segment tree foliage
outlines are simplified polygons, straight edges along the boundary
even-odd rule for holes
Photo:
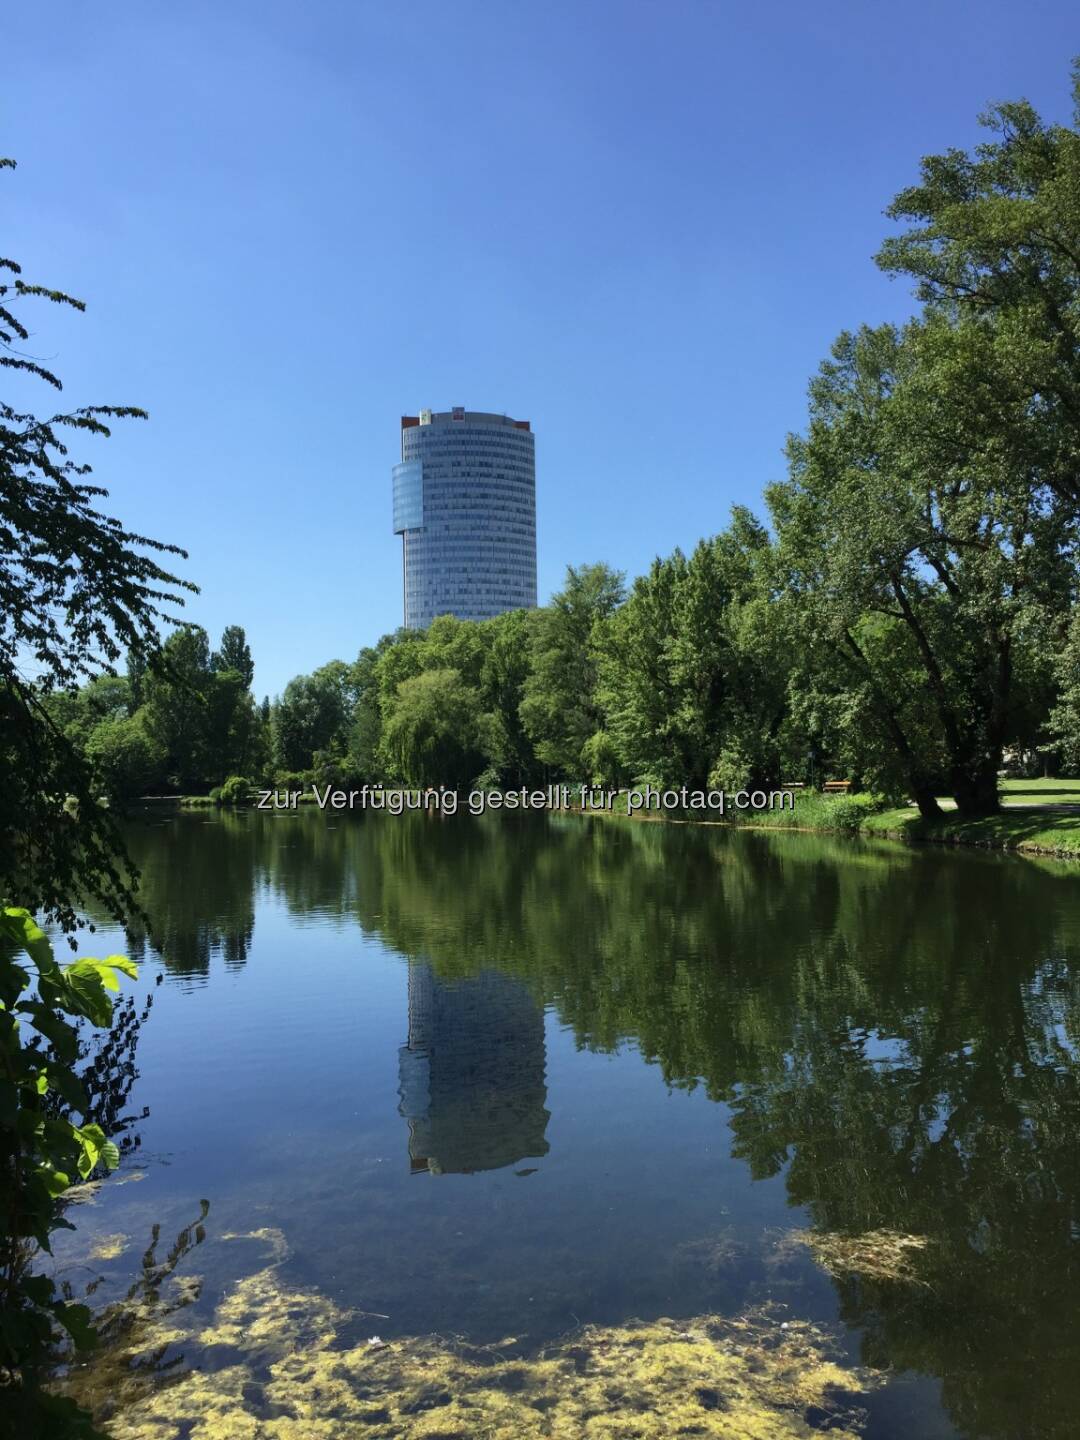
[[[118,919],[131,908],[132,894],[114,821],[98,804],[99,786],[84,751],[64,734],[50,714],[49,700],[59,692],[72,692],[114,666],[128,649],[151,653],[157,645],[158,627],[195,587],[164,569],[164,559],[185,555],[179,548],[133,533],[97,507],[108,492],[90,481],[91,466],[72,457],[69,448],[72,438],[108,438],[113,420],[145,416],[135,407],[91,405],[39,417],[22,406],[0,400],[0,794],[0,891],[20,899],[70,929],[79,897],[93,897]],[[83,303],[61,291],[25,281],[15,260],[0,257],[0,367],[59,392],[62,384],[54,373],[22,350],[30,335],[21,313],[27,301],[42,300],[82,311]]]
[[[91,1117],[91,1099],[73,1067],[79,1053],[77,1030],[70,1017],[80,1017],[97,1028],[108,1028],[114,1011],[110,993],[119,991],[120,975],[137,978],[137,967],[127,957],[114,955],[103,961],[85,956],[59,966],[47,938],[26,909],[6,906],[0,913],[0,1172],[6,1177],[3,1222],[0,1226],[0,1400],[11,1435],[42,1436],[93,1434],[86,1418],[71,1401],[52,1395],[42,1387],[61,1354],[55,1327],[59,1324],[77,1349],[91,1349],[96,1340],[88,1307],[58,1298],[52,1277],[31,1269],[37,1252],[51,1253],[50,1235],[58,1228],[74,1228],[59,1213],[58,1202],[77,1177],[87,1181],[98,1169],[113,1170],[120,1160],[117,1146]],[[59,1110],[49,1102],[55,1095],[62,1103]]]

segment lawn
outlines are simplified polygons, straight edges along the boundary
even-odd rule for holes
[[[948,813],[939,821],[923,820],[914,807],[893,808],[864,817],[859,832],[868,835],[897,835],[907,839],[972,844],[1080,856],[1080,780],[1072,779],[1006,780],[1001,787],[1002,810],[995,816],[965,821],[956,816],[953,800],[942,797],[939,802]]]

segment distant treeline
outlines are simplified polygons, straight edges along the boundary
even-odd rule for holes
[[[718,536],[658,561],[629,587],[604,564],[571,570],[548,606],[476,624],[441,617],[425,632],[403,633],[291,681],[275,702],[255,704],[244,632],[231,626],[214,653],[201,630],[175,631],[160,654],[57,704],[61,725],[81,738],[106,787],[124,796],[163,786],[202,791],[228,780],[398,781],[411,785],[520,784],[531,779],[731,786],[842,777],[936,813],[935,794],[951,793],[965,815],[992,811],[1002,762],[1080,766],[1080,622],[1077,618],[1077,523],[1080,498],[1080,132],[1042,122],[1026,102],[996,106],[984,119],[988,140],[971,155],[955,150],[924,160],[919,182],[896,197],[888,213],[906,228],[886,241],[876,261],[888,273],[913,279],[920,308],[910,323],[841,334],[810,385],[808,426],[787,442],[788,476],[766,490],[768,526],[740,508]]]

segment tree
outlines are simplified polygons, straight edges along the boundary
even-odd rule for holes
[[[86,741],[85,754],[102,780],[105,793],[111,798],[123,802],[144,794],[162,778],[166,757],[163,749],[148,732],[142,715],[119,717],[103,720],[92,730]]]
[[[395,703],[385,721],[384,747],[396,774],[412,786],[460,788],[470,784],[482,770],[485,758],[480,731],[480,697],[475,689],[467,685],[455,669],[431,669],[401,683]]]
[[[1080,772],[1080,608],[1073,611],[1068,629],[1065,643],[1055,658],[1055,675],[1058,687],[1057,700],[1049,715],[1048,729],[1055,742],[1067,772],[1075,774]]]
[[[165,754],[165,766],[170,782],[184,792],[196,791],[207,783],[209,766],[210,697],[215,679],[211,671],[208,637],[200,626],[184,626],[170,634],[143,679],[144,706],[140,712],[149,733]]]
[[[296,677],[288,683],[283,694],[273,708],[271,720],[275,763],[285,769],[297,771],[311,769],[314,751],[326,749],[341,732],[346,722],[347,712],[341,684],[335,675],[317,672],[311,675]]]
[[[521,714],[521,708],[529,675],[531,633],[537,612],[518,608],[487,621],[480,626],[485,650],[479,674],[480,705],[488,717],[486,747],[488,767],[500,782],[515,785],[524,784],[534,776],[537,768]]]
[[[1019,638],[1067,602],[1074,582],[1076,530],[1074,507],[1061,503],[1041,471],[1045,438],[1026,378],[1010,361],[992,318],[954,319],[933,311],[899,331],[889,325],[841,337],[812,384],[809,432],[789,441],[790,480],[768,492],[789,576],[811,607],[838,650],[844,649],[881,698],[880,719],[906,760],[910,784],[925,814],[934,812],[930,790],[934,757],[913,744],[895,701],[860,641],[859,628],[870,614],[889,618],[931,708],[946,756],[948,786],[964,816],[991,813],[997,806],[997,774],[1013,717],[1015,653]]]
[[[90,467],[71,458],[67,446],[72,434],[107,438],[115,418],[146,418],[143,411],[127,406],[87,406],[42,418],[0,401],[0,794],[0,890],[70,930],[77,924],[76,906],[82,897],[93,897],[118,921],[130,913],[134,901],[130,881],[123,872],[123,845],[113,820],[98,804],[92,767],[48,714],[48,698],[112,668],[126,648],[152,653],[158,643],[158,625],[193,587],[162,568],[162,556],[186,557],[181,549],[133,533],[95,507],[107,492],[89,481]],[[26,300],[41,298],[82,311],[83,303],[62,292],[23,281],[17,262],[0,258],[0,364],[61,391],[57,375],[15,348],[30,336],[16,309]]]
[[[635,581],[628,598],[602,632],[599,696],[614,749],[634,781],[703,787],[717,775],[723,789],[776,781],[783,771],[787,698],[788,648],[776,624],[769,537],[764,527],[743,507],[735,507],[729,529],[696,546],[689,560],[678,550]]]
[[[90,467],[69,457],[71,432],[107,438],[114,418],[144,416],[132,407],[90,406],[42,418],[0,400],[0,822],[0,931],[0,1165],[5,1191],[0,1227],[0,1366],[4,1379],[3,1416],[15,1434],[93,1435],[86,1413],[42,1388],[60,1324],[81,1350],[94,1342],[86,1308],[62,1303],[49,1274],[31,1272],[31,1246],[48,1249],[50,1233],[63,1224],[56,1205],[73,1177],[116,1165],[116,1147],[87,1114],[93,1102],[70,1067],[79,1047],[68,1014],[107,1026],[113,1013],[106,989],[119,989],[119,974],[138,975],[125,957],[58,964],[32,910],[71,934],[80,923],[79,908],[96,907],[120,924],[138,915],[133,872],[117,828],[99,799],[95,769],[49,713],[50,700],[111,669],[126,648],[152,654],[158,644],[158,624],[193,586],[164,570],[160,557],[184,552],[133,533],[95,507],[108,492],[89,482]],[[30,335],[18,312],[23,301],[39,297],[82,311],[83,303],[59,291],[24,282],[15,260],[0,258],[0,366],[62,390],[55,374],[17,349]],[[13,958],[14,948],[26,950],[33,971]],[[54,1095],[67,1107],[61,1113],[47,1109]]]
[[[379,756],[382,736],[382,714],[379,701],[379,679],[378,668],[380,656],[391,642],[390,637],[384,637],[376,647],[365,647],[359,654],[353,666],[353,688],[356,698],[353,708],[346,752],[346,762],[349,773],[362,783],[369,783],[379,778],[381,771]]]
[[[254,666],[250,648],[246,640],[244,629],[238,625],[229,625],[223,631],[220,648],[212,654],[210,668],[216,672],[230,670],[235,672],[240,676],[243,689],[250,690],[253,680]]]
[[[573,781],[578,778],[584,744],[603,726],[603,717],[597,696],[597,651],[601,630],[624,598],[623,576],[601,563],[577,568],[569,566],[563,589],[553,597],[549,605],[535,614],[531,628],[531,663],[520,709],[521,720],[538,759]]]
[[[255,702],[240,673],[231,669],[212,671],[207,694],[206,736],[204,777],[213,784],[230,775],[247,775],[256,772],[265,761],[266,751],[261,723]]]
[[[1080,266],[1080,59],[1073,61],[1074,128],[1045,123],[1027,101],[993,105],[979,120],[992,137],[970,154],[956,148],[922,160],[920,182],[899,192],[886,213],[894,220],[912,222],[908,230],[885,240],[876,261],[887,273],[915,278],[917,296],[932,310],[956,320],[992,320],[988,334],[1001,362],[996,368],[1010,370],[1027,397],[1040,433],[1037,482],[1049,497],[1074,508],[1080,499],[1075,436],[1080,417],[1080,313],[1076,304]]]

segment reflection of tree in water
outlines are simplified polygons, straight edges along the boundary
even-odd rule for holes
[[[957,1423],[972,1434],[1073,1436],[1080,1392],[1073,1377],[1080,1332],[1074,1297],[1079,1276],[1080,1096],[1076,1059],[1080,987],[1065,963],[1051,961],[1022,976],[1013,961],[987,957],[985,975],[953,973],[927,1003],[883,1014],[876,999],[860,1004],[849,1018],[833,1010],[833,1027],[823,1024],[829,997],[819,997],[815,1023],[803,1027],[790,1054],[735,1101],[737,1149],[758,1175],[773,1174],[788,1159],[788,1193],[824,1230],[848,1233],[894,1228],[929,1237],[914,1287],[843,1277],[839,1284],[844,1317],[865,1328],[864,1358],[941,1375],[945,1402]],[[875,1055],[870,1016],[900,1042],[888,1056]],[[1033,1429],[1032,1404],[1037,1390],[1041,1417]]]
[[[259,827],[245,814],[225,813],[219,817],[181,816],[174,822],[131,825],[127,835],[129,849],[141,873],[140,898],[152,921],[152,935],[132,934],[132,949],[137,956],[144,953],[147,942],[161,956],[169,972],[181,976],[207,975],[213,957],[220,956],[229,968],[241,968],[247,960],[254,929],[255,889],[263,872],[265,844]]]
[[[184,1352],[171,1353],[172,1337],[161,1325],[170,1315],[198,1299],[202,1285],[198,1278],[174,1278],[174,1271],[190,1250],[202,1243],[206,1236],[205,1223],[210,1207],[206,1199],[200,1201],[198,1217],[180,1230],[166,1254],[160,1255],[161,1226],[154,1222],[148,1247],[142,1257],[139,1276],[124,1295],[93,1318],[99,1338],[95,1352],[72,1369],[63,1387],[93,1413],[96,1422],[102,1422],[171,1379],[180,1381],[186,1372]],[[86,1295],[92,1295],[101,1281],[96,1279],[86,1287]],[[74,1298],[70,1283],[63,1286],[67,1299]]]
[[[251,914],[253,890],[265,878],[296,916],[338,914],[425,966],[439,983],[502,969],[541,1005],[552,1003],[583,1045],[603,1049],[631,1037],[672,1085],[698,1086],[733,1109],[735,1150],[759,1177],[786,1169],[789,1195],[827,1232],[902,1231],[925,1235],[918,1288],[848,1277],[837,1282],[847,1318],[864,1329],[867,1358],[940,1376],[957,1426],[974,1434],[1071,1436],[1080,1390],[1070,1361],[1080,1350],[1080,1312],[1069,1302],[1080,1272],[1076,1249],[1080,1235],[1079,911],[1071,904],[1078,878],[1066,869],[976,855],[857,846],[806,836],[729,834],[721,830],[571,819],[404,816],[338,820],[311,813],[280,821],[244,816],[206,863],[209,905],[188,873],[169,894],[173,916]],[[214,822],[168,842],[173,859],[214,841]]]

